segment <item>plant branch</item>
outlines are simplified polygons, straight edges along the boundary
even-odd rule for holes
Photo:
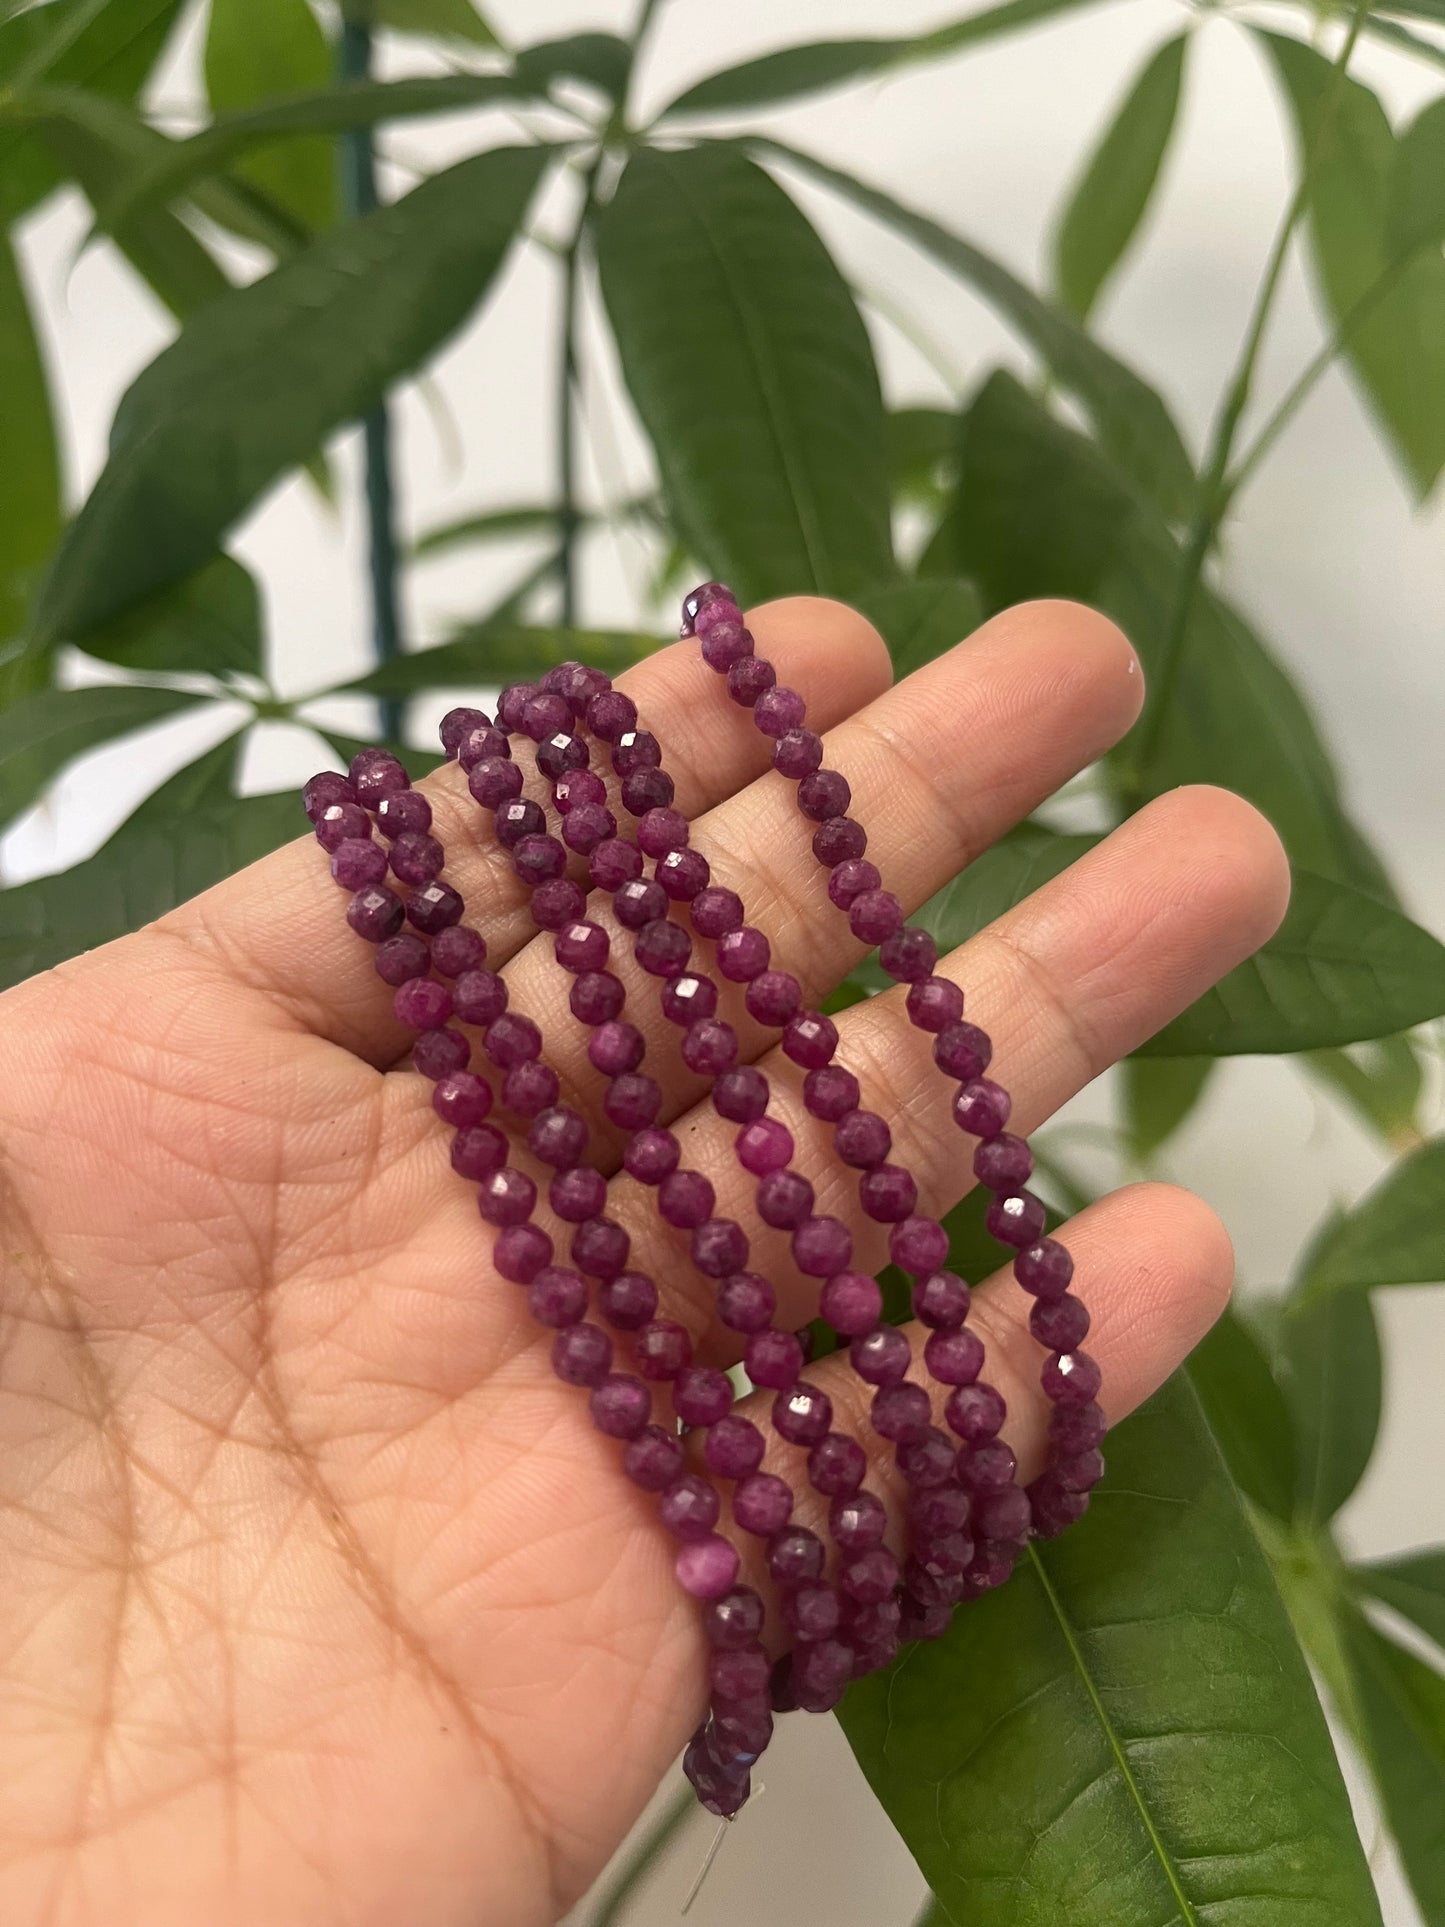
[[[557,403],[558,526],[562,624],[570,626],[576,622],[576,549],[581,520],[576,497],[576,428],[575,395],[578,379],[577,339],[579,319],[581,255],[594,205],[595,190],[604,150],[600,143],[584,175],[582,200],[576,223],[563,255],[563,320]]]

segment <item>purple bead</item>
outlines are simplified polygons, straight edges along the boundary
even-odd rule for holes
[[[415,978],[426,976],[433,957],[426,943],[417,935],[404,931],[380,944],[374,954],[374,968],[383,981],[395,987]]]
[[[349,773],[357,801],[372,808],[388,793],[410,787],[410,777],[396,758],[383,751],[364,752],[352,760]]]
[[[379,884],[387,872],[388,862],[386,853],[369,838],[346,838],[340,841],[329,855],[332,878],[345,889],[356,891],[366,886]]]
[[[495,812],[520,798],[523,785],[523,773],[519,766],[499,756],[487,756],[476,761],[468,771],[468,788],[475,801],[484,808]]]
[[[1041,1300],[1056,1300],[1066,1292],[1073,1275],[1073,1262],[1068,1250],[1052,1238],[1043,1238],[1019,1251],[1014,1263],[1014,1275],[1020,1287]]]
[[[679,1170],[663,1181],[658,1190],[658,1205],[660,1213],[667,1223],[679,1229],[694,1229],[712,1216],[715,1205],[714,1187],[703,1173],[692,1170]]]
[[[956,1454],[948,1435],[932,1426],[926,1433],[917,1438],[902,1442],[897,1446],[895,1458],[899,1471],[911,1487],[922,1491],[950,1486],[953,1480]]]
[[[417,886],[430,881],[440,874],[446,860],[442,845],[436,838],[424,833],[406,832],[396,837],[390,850],[390,866],[398,879],[409,886]],[[403,795],[409,801],[415,793],[405,791]]]
[[[638,845],[647,857],[660,858],[687,847],[689,827],[685,818],[676,810],[668,807],[651,808],[643,814],[637,825],[636,834]]]
[[[587,856],[602,843],[615,836],[617,825],[611,811],[601,804],[579,804],[575,805],[563,821],[563,839],[570,849]]]
[[[719,603],[723,605],[723,613],[730,613],[737,605],[732,591],[724,584],[714,581],[708,581],[689,592],[683,599],[680,636],[689,637],[695,634],[698,618],[710,604]]]
[[[783,1033],[782,1048],[791,1060],[808,1070],[820,1069],[832,1059],[838,1044],[838,1031],[832,1019],[820,1012],[802,1011],[790,1019]]]
[[[593,666],[569,661],[549,672],[545,685],[553,688],[566,699],[575,714],[582,716],[593,697],[611,688],[610,679],[603,671]]]
[[[614,768],[621,778],[642,770],[658,768],[661,763],[661,750],[657,739],[649,732],[633,728],[622,733],[616,741],[612,760]]]
[[[928,1395],[922,1386],[907,1381],[883,1386],[875,1393],[871,1408],[873,1425],[880,1435],[894,1441],[901,1442],[922,1438],[931,1427],[931,1407]]]
[[[982,1184],[993,1191],[1015,1191],[1022,1187],[1032,1173],[1033,1163],[1032,1154],[1025,1140],[1006,1131],[977,1145],[973,1162],[975,1174]]]
[[[912,1307],[915,1318],[931,1329],[950,1330],[962,1325],[969,1312],[971,1295],[967,1284],[954,1273],[945,1270],[935,1272],[921,1279],[913,1286]]]
[[[457,707],[447,712],[439,726],[439,738],[445,754],[449,759],[456,756],[463,738],[473,729],[487,727],[490,720],[482,710],[466,707]]]
[[[876,889],[864,891],[854,897],[848,909],[850,929],[857,940],[872,946],[890,938],[902,927],[903,913],[899,900],[891,892]]]
[[[799,1708],[815,1713],[827,1712],[838,1703],[854,1670],[855,1656],[851,1646],[841,1640],[830,1639],[821,1641],[800,1643],[793,1653],[794,1688]]]
[[[795,1147],[791,1132],[777,1119],[762,1117],[747,1125],[739,1132],[735,1142],[735,1149],[740,1164],[749,1174],[761,1177],[780,1169],[790,1163]]]
[[[711,1367],[689,1366],[678,1378],[674,1386],[673,1400],[678,1416],[688,1426],[714,1425],[731,1410],[734,1398],[732,1385],[724,1373]]]
[[[873,1329],[854,1336],[850,1346],[850,1361],[856,1374],[867,1383],[877,1387],[898,1383],[904,1379],[911,1363],[911,1349],[907,1337],[897,1326],[880,1324]]]
[[[840,1616],[840,1603],[834,1587],[820,1581],[808,1581],[785,1593],[781,1603],[782,1618],[800,1640],[815,1641],[829,1638],[836,1631]]]
[[[805,728],[790,728],[775,740],[773,752],[773,767],[782,775],[790,780],[799,781],[818,771],[822,762],[823,750],[821,739],[812,731]],[[828,810],[824,814],[835,814],[836,810]]]
[[[831,870],[844,863],[862,857],[867,847],[867,832],[854,820],[842,814],[828,818],[820,823],[812,838],[813,852],[819,863]]]
[[[757,1331],[748,1340],[744,1362],[748,1376],[754,1385],[781,1391],[789,1390],[797,1381],[804,1364],[802,1349],[796,1337],[790,1332],[775,1329]]]
[[[876,1280],[860,1272],[842,1271],[829,1278],[822,1288],[819,1313],[840,1335],[852,1337],[871,1332],[877,1324],[882,1312],[882,1294]]]
[[[303,807],[308,818],[314,824],[318,823],[325,810],[333,805],[357,803],[356,795],[348,777],[337,771],[322,771],[309,778],[302,791]]]
[[[874,865],[865,859],[848,859],[838,864],[830,873],[827,889],[830,900],[838,908],[851,911],[851,906],[861,897],[881,892],[881,876]]]
[[[721,1282],[716,1298],[715,1307],[720,1322],[731,1329],[746,1333],[760,1332],[770,1324],[776,1308],[776,1297],[771,1284],[759,1275],[747,1272],[738,1272]]]
[[[587,1286],[579,1274],[565,1267],[548,1266],[536,1274],[528,1288],[528,1307],[533,1320],[545,1326],[559,1330],[575,1324],[585,1315],[588,1299]]]
[[[675,1380],[690,1367],[692,1351],[690,1338],[684,1327],[671,1320],[655,1319],[640,1330],[634,1345],[634,1361],[641,1375],[650,1380],[662,1382]]]
[[[480,968],[485,964],[487,953],[485,941],[479,932],[459,924],[439,932],[430,945],[431,962],[440,975],[452,979],[462,976],[466,972]],[[419,939],[407,937],[409,942],[419,943]]]
[[[755,1202],[759,1217],[767,1224],[778,1229],[795,1230],[812,1214],[815,1200],[814,1188],[810,1182],[797,1171],[787,1170],[769,1174],[760,1180],[756,1188]]]
[[[1081,1345],[1090,1328],[1090,1317],[1087,1308],[1077,1297],[1067,1293],[1060,1298],[1050,1301],[1036,1301],[1030,1310],[1030,1330],[1035,1339],[1047,1350],[1062,1353],[1073,1352]]]
[[[884,940],[880,947],[879,962],[884,971],[896,981],[917,984],[929,980],[938,960],[937,943],[927,931],[911,926],[906,926]]]
[[[530,1217],[536,1202],[536,1188],[530,1177],[515,1168],[505,1166],[482,1179],[478,1188],[478,1208],[483,1219],[492,1225],[503,1228],[520,1223]]]
[[[804,814],[817,822],[844,818],[851,802],[851,790],[846,778],[840,772],[815,767],[811,772],[804,772],[798,784],[797,802]],[[781,769],[779,757],[785,743],[793,741],[793,736],[780,739],[774,750],[774,767]],[[787,776],[795,773],[791,770],[781,770]],[[810,732],[797,732],[804,736]],[[846,854],[862,854],[858,851]]]
[[[367,812],[358,803],[338,802],[326,806],[316,821],[316,838],[321,847],[329,853],[334,853],[344,842],[353,841],[369,842],[371,838],[371,820]]]
[[[609,1120],[621,1130],[631,1133],[641,1131],[654,1124],[661,1106],[661,1088],[654,1078],[639,1072],[621,1072],[612,1077],[604,1094],[603,1109]]]
[[[859,1082],[853,1073],[834,1063],[810,1071],[805,1079],[803,1089],[804,1103],[809,1112],[823,1122],[836,1123],[857,1107],[860,1094]]]
[[[613,893],[625,883],[640,878],[643,867],[642,854],[635,844],[618,837],[613,837],[597,845],[590,853],[588,861],[590,879],[594,886]]]
[[[1028,1488],[1032,1529],[1037,1537],[1047,1539],[1055,1537],[1084,1515],[1088,1505],[1087,1494],[1066,1490],[1052,1473],[1046,1473]]]
[[[900,1578],[898,1565],[892,1554],[881,1546],[850,1557],[840,1568],[838,1578],[839,1588],[848,1597],[864,1605],[878,1605],[892,1598]]]
[[[1006,1419],[1006,1405],[1001,1395],[992,1386],[977,1383],[961,1387],[952,1392],[945,1406],[945,1417],[951,1429],[968,1445],[975,1445],[994,1438]]]
[[[1050,1448],[1067,1457],[1088,1451],[1100,1444],[1106,1435],[1107,1423],[1100,1407],[1094,1402],[1056,1407],[1050,1416]]]
[[[629,697],[615,689],[608,689],[593,696],[586,706],[585,717],[588,729],[601,740],[611,743],[618,743],[624,735],[635,727],[637,716],[636,706]]]
[[[727,1704],[760,1699],[766,1695],[770,1674],[770,1662],[761,1645],[754,1643],[749,1649],[716,1651],[709,1656],[709,1681],[711,1690],[716,1699]]]
[[[894,1227],[889,1240],[890,1257],[895,1264],[917,1278],[942,1268],[948,1254],[948,1237],[942,1226],[933,1219],[919,1215],[905,1220]]]
[[[684,1473],[663,1495],[657,1512],[664,1528],[680,1539],[698,1539],[711,1534],[718,1521],[721,1509],[718,1492],[708,1481],[693,1473]]]
[[[953,1101],[954,1120],[962,1130],[984,1139],[995,1139],[1001,1134],[1010,1114],[1011,1102],[1008,1092],[989,1078],[978,1078],[961,1085]]]
[[[458,745],[457,760],[468,775],[483,761],[507,763],[511,760],[510,745],[505,731],[482,721],[464,733]]]
[[[770,1094],[766,1077],[753,1066],[741,1066],[725,1073],[716,1080],[713,1091],[713,1104],[719,1115],[732,1122],[747,1125],[761,1118],[767,1110]]]
[[[578,1163],[584,1154],[588,1135],[586,1122],[580,1114],[566,1106],[555,1105],[543,1110],[534,1117],[529,1133],[529,1147],[539,1161],[556,1169],[568,1168]]]
[[[757,1642],[764,1628],[765,1616],[763,1601],[751,1587],[743,1586],[710,1603],[703,1611],[704,1630],[710,1646],[718,1651],[734,1651],[749,1648]]]
[[[1102,1376],[1097,1362],[1089,1355],[1080,1350],[1048,1358],[1041,1372],[1041,1380],[1046,1396],[1059,1405],[1084,1405],[1094,1401],[1100,1388]]]
[[[582,1321],[559,1331],[553,1342],[551,1357],[554,1374],[566,1383],[590,1387],[600,1384],[610,1370],[612,1355],[612,1341],[598,1326]]]
[[[733,1493],[732,1507],[734,1520],[742,1530],[759,1537],[772,1537],[785,1527],[793,1509],[794,1495],[785,1481],[776,1475],[759,1473],[741,1481]]]
[[[757,697],[753,707],[754,721],[760,732],[776,740],[788,731],[802,726],[806,712],[804,700],[795,690],[775,684]]]
[[[947,1632],[951,1623],[951,1607],[946,1604],[925,1605],[915,1600],[906,1600],[899,1630],[901,1640],[906,1643],[924,1639],[937,1639]]]
[[[558,812],[565,818],[576,808],[584,806],[605,806],[607,799],[606,784],[598,773],[589,769],[581,768],[568,772],[553,784],[553,795]]]
[[[947,979],[932,977],[911,985],[906,1004],[909,1019],[915,1027],[930,1033],[940,1033],[959,1022],[965,1004],[962,989]]]
[[[852,1236],[847,1226],[837,1219],[827,1216],[812,1216],[796,1229],[791,1240],[793,1258],[799,1270],[810,1276],[829,1277],[848,1268],[852,1255]]]
[[[571,1253],[575,1265],[588,1275],[604,1280],[614,1278],[626,1268],[630,1245],[629,1235],[621,1226],[601,1216],[588,1219],[578,1226],[573,1235]]]
[[[658,1304],[658,1294],[656,1284],[642,1272],[626,1271],[603,1283],[598,1290],[598,1306],[604,1318],[616,1329],[632,1331],[639,1330],[655,1316]]]
[[[640,817],[653,810],[664,808],[672,803],[676,791],[672,778],[660,768],[643,768],[634,770],[623,778],[620,793],[623,806],[630,814]]]
[[[765,1443],[762,1433],[752,1422],[736,1414],[728,1414],[709,1428],[704,1447],[704,1455],[707,1465],[717,1476],[736,1481],[756,1473],[763,1459]]]
[[[781,1028],[800,1010],[802,999],[801,987],[796,977],[787,972],[769,969],[763,972],[748,985],[745,995],[746,1006],[750,1015],[758,1022],[770,1027]]]
[[[834,1135],[834,1149],[844,1164],[866,1170],[880,1164],[886,1159],[891,1148],[891,1133],[885,1119],[878,1114],[855,1109],[839,1121]]]
[[[597,1026],[588,1040],[587,1053],[590,1063],[605,1076],[612,1077],[635,1070],[645,1055],[645,1040],[637,1027],[622,1019],[613,1019]]]
[[[509,732],[520,732],[526,704],[537,691],[536,685],[521,680],[503,688],[499,694],[496,706],[497,725]]]
[[[492,1091],[484,1080],[466,1070],[446,1075],[434,1085],[432,1096],[433,1109],[450,1127],[459,1128],[480,1124],[489,1114],[493,1101]]]
[[[510,1225],[501,1231],[493,1246],[493,1265],[500,1275],[516,1283],[529,1284],[550,1263],[553,1255],[552,1239],[539,1227],[529,1223]]]
[[[714,1078],[731,1069],[736,1064],[738,1053],[737,1034],[731,1025],[719,1019],[698,1019],[687,1030],[682,1041],[681,1052],[685,1064],[696,1073]]]
[[[1105,1462],[1096,1448],[1070,1458],[1053,1458],[1050,1468],[1053,1477],[1064,1490],[1077,1493],[1088,1493],[1104,1476]]]
[[[660,917],[638,932],[634,947],[634,953],[639,966],[650,974],[662,977],[674,977],[685,969],[691,950],[691,938],[682,926],[664,917]]]
[[[1034,1244],[1039,1239],[1047,1220],[1046,1209],[1039,1199],[1026,1190],[1010,1195],[996,1195],[989,1204],[985,1217],[985,1224],[990,1234],[1002,1243],[1021,1248]]]
[[[468,969],[456,979],[452,991],[454,1012],[465,1023],[484,1028],[490,1027],[506,1011],[508,996],[505,980],[489,969]]]
[[[558,1172],[549,1185],[549,1201],[552,1209],[563,1221],[579,1224],[595,1217],[605,1208],[607,1197],[607,1182],[600,1172],[589,1166],[577,1166],[572,1169]]]
[[[683,1588],[693,1596],[704,1599],[716,1598],[729,1591],[736,1583],[739,1567],[739,1555],[728,1541],[717,1535],[684,1545],[675,1560],[676,1575]]]
[[[533,889],[530,906],[533,919],[539,928],[555,932],[569,924],[583,919],[585,912],[585,898],[579,886],[569,878],[560,876],[542,881]]]
[[[495,1065],[504,1069],[538,1058],[541,1047],[540,1031],[534,1021],[519,1013],[508,1010],[504,1012],[489,1025],[483,1039],[485,1051]]]
[[[393,1011],[399,1023],[408,1028],[420,1031],[434,1029],[446,1023],[452,1013],[453,1001],[451,993],[446,986],[431,979],[418,977],[410,979],[396,989],[393,999]]]
[[[701,654],[710,667],[719,672],[725,672],[752,653],[753,638],[742,622],[733,605],[719,602],[704,606],[699,616],[695,632],[701,640]],[[702,627],[709,617],[714,618],[707,627]]]
[[[412,1066],[421,1075],[434,1081],[466,1068],[470,1057],[470,1045],[462,1032],[449,1028],[437,1028],[420,1033],[416,1038],[411,1055]]]
[[[520,729],[536,744],[560,732],[568,731],[572,719],[569,705],[559,696],[549,691],[540,691],[527,699],[521,710]]]
[[[939,1383],[955,1386],[971,1384],[977,1379],[984,1366],[984,1346],[977,1334],[965,1327],[955,1329],[934,1331],[927,1340],[924,1351],[925,1366]]]
[[[537,767],[550,779],[554,781],[571,771],[586,767],[588,760],[588,750],[584,741],[565,728],[550,735],[538,743],[536,754]]]
[[[826,1554],[822,1542],[807,1528],[791,1526],[777,1532],[767,1548],[767,1562],[770,1575],[776,1585],[789,1590],[821,1579],[826,1566]]]
[[[933,1054],[936,1063],[945,1074],[970,1082],[980,1077],[987,1068],[992,1056],[992,1046],[987,1034],[977,1026],[965,1021],[958,1021],[948,1025],[936,1038]]]
[[[994,1438],[975,1445],[960,1455],[959,1474],[961,1481],[975,1496],[1004,1490],[1013,1480],[1017,1470],[1014,1452],[1004,1441]]]
[[[620,979],[605,970],[588,970],[578,974],[569,992],[569,1007],[576,1018],[590,1028],[613,1020],[620,1014],[625,1002],[625,988]]]
[[[461,1177],[474,1181],[480,1180],[504,1164],[508,1146],[504,1135],[489,1123],[459,1129],[453,1139],[450,1156],[453,1167]]]
[[[744,922],[744,906],[736,892],[719,886],[711,886],[699,892],[692,904],[692,915],[694,926],[700,935],[710,940],[715,940],[739,929]]]
[[[670,1021],[685,1027],[698,1019],[714,1016],[718,1000],[717,987],[711,979],[692,973],[685,973],[671,979],[665,986],[661,995],[662,1012]]]
[[[699,851],[687,848],[676,848],[665,853],[655,866],[655,878],[671,901],[691,902],[708,886],[711,867]]]
[[[970,1496],[956,1484],[948,1481],[934,1485],[915,1487],[908,1502],[907,1520],[916,1538],[922,1541],[944,1538],[963,1531],[969,1524],[972,1507]],[[900,1446],[899,1455],[920,1448],[912,1446]]]
[[[462,898],[451,886],[439,880],[434,880],[413,891],[406,907],[406,919],[426,935],[433,936],[459,922],[465,907]]]
[[[867,1457],[857,1441],[844,1433],[830,1432],[811,1448],[808,1459],[809,1480],[817,1491],[825,1496],[833,1497],[853,1495],[861,1487],[867,1471]]]
[[[562,875],[566,862],[566,850],[558,839],[548,834],[525,835],[514,846],[511,853],[514,870],[523,883],[531,888]]]
[[[727,687],[731,699],[743,707],[752,708],[763,693],[773,688],[776,682],[776,673],[770,662],[754,655],[733,664],[727,673]]]
[[[659,1128],[642,1128],[632,1136],[624,1151],[624,1166],[634,1179],[649,1186],[658,1185],[677,1169],[680,1158],[680,1146],[672,1132]]]
[[[770,959],[770,947],[767,937],[759,930],[749,925],[725,934],[715,945],[715,956],[718,968],[722,975],[734,982],[750,982],[767,969]]]
[[[531,798],[519,796],[497,807],[494,818],[494,830],[498,841],[504,849],[513,850],[524,838],[544,833],[546,817],[541,805]]]
[[[749,1258],[749,1241],[741,1225],[728,1218],[711,1218],[695,1229],[691,1238],[691,1257],[695,1268],[705,1276],[720,1280],[743,1270]]]
[[[789,1389],[779,1393],[773,1404],[772,1417],[774,1428],[780,1436],[790,1443],[808,1445],[814,1444],[832,1428],[832,1402],[820,1388],[800,1380]]]
[[[681,1441],[677,1435],[651,1423],[627,1447],[623,1455],[623,1468],[627,1476],[642,1489],[655,1492],[661,1491],[681,1474],[684,1464],[684,1453]]]
[[[881,1544],[887,1525],[887,1510],[875,1495],[866,1491],[858,1491],[848,1496],[835,1499],[830,1509],[829,1520],[831,1533],[841,1551],[856,1554]]]
[[[1026,1538],[1032,1521],[1027,1494],[1015,1485],[988,1496],[975,1507],[975,1532],[987,1541],[1006,1541]]]
[[[902,1167],[886,1164],[866,1173],[859,1183],[860,1204],[866,1215],[878,1223],[898,1223],[914,1212],[917,1202],[917,1188],[911,1174]]]

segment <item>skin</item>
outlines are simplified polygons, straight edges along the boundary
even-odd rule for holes
[[[556,1383],[518,1288],[495,1277],[470,1188],[453,1177],[430,1097],[314,842],[307,837],[143,930],[0,997],[0,1217],[0,1918],[16,1927],[229,1927],[230,1923],[525,1927],[555,1920],[596,1876],[674,1759],[703,1707],[704,1652],[696,1608],[675,1587],[669,1543],[574,1390]],[[870,832],[870,853],[909,911],[1131,727],[1143,698],[1137,658],[1109,622],[1069,604],[1012,610],[896,688],[872,628],[840,605],[796,598],[755,612],[757,645],[802,692]],[[1238,797],[1199,787],[1166,795],[940,967],[965,985],[1026,1132],[1265,940],[1284,913],[1288,870],[1273,831]],[[767,745],[686,643],[623,678],[661,742],[698,843],[815,998],[858,958]],[[1227,1298],[1233,1261],[1224,1228],[1191,1194],[1152,1183],[1118,1191],[1067,1226],[1113,1420],[1147,1397],[1201,1337]],[[453,766],[428,783],[454,879],[576,1102],[597,1098],[549,941],[534,937],[518,886]],[[894,991],[844,1015],[841,1048],[936,1213],[965,1189],[972,1147],[949,1122],[949,1090]],[[748,1186],[644,979],[614,951],[689,1162],[716,1177],[720,1210],[751,1220]],[[1037,1468],[1043,1409],[1023,1295],[999,1277],[977,1291],[976,1314],[1026,1477]],[[623,1179],[613,1209],[707,1362],[737,1356],[649,1197]],[[744,1052],[763,1064],[826,1210],[849,1219],[865,1262],[882,1250],[798,1098],[800,1076],[744,1017]],[[781,1322],[801,1323],[816,1301],[776,1234],[754,1238],[753,1264],[777,1278]],[[810,1373],[882,1464],[854,1379],[832,1359]]]

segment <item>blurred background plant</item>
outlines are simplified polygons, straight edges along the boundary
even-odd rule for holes
[[[279,722],[313,728],[344,758],[360,736],[392,739],[422,769],[428,721],[445,702],[575,655],[617,670],[658,644],[688,579],[720,573],[749,601],[808,589],[847,598],[873,617],[904,674],[1019,598],[1068,594],[1108,610],[1132,636],[1150,677],[1145,716],[1120,747],[934,899],[925,919],[948,946],[980,929],[1151,797],[1185,780],[1224,783],[1270,815],[1295,866],[1293,908],[1274,940],[1125,1064],[1112,1126],[1060,1126],[1042,1138],[1043,1189],[1064,1214],[1114,1176],[1154,1169],[1230,1056],[1283,1055],[1360,1119],[1393,1159],[1375,1189],[1319,1226],[1286,1287],[1228,1315],[1174,1382],[1114,1437],[1109,1477],[1087,1522],[883,1679],[854,1689],[841,1721],[866,1774],[930,1883],[937,1922],[1125,1927],[1213,1916],[1312,1927],[1382,1918],[1305,1660],[1350,1754],[1365,1764],[1424,1921],[1445,1923],[1445,1548],[1358,1563],[1332,1524],[1369,1465],[1383,1409],[1375,1292],[1445,1280],[1445,1146],[1436,1115],[1445,951],[1400,902],[1387,863],[1353,819],[1307,697],[1222,586],[1221,543],[1253,480],[1322,378],[1341,362],[1413,500],[1432,494],[1445,457],[1445,97],[1402,121],[1350,70],[1361,46],[1389,44],[1442,86],[1441,0],[1229,19],[1273,75],[1297,162],[1228,378],[1203,436],[1187,441],[1160,390],[1106,347],[1090,320],[1147,215],[1179,118],[1205,7],[1184,8],[1119,90],[1055,216],[1048,286],[1031,287],[957,229],[773,132],[774,112],[822,91],[948,61],[1095,0],[1009,0],[912,34],[806,41],[723,67],[641,112],[657,0],[645,0],[627,29],[507,44],[470,0],[0,0],[0,206],[13,237],[60,191],[85,196],[89,248],[113,250],[174,317],[174,336],[125,393],[96,486],[73,508],[33,291],[9,242],[0,265],[0,827],[24,818],[80,760],[124,738],[141,757],[183,718],[193,752],[88,859],[0,892],[0,981],[11,983],[137,925],[296,832],[293,792],[242,793],[254,735]],[[455,431],[425,369],[506,285],[509,257],[539,254],[556,274],[551,488],[410,534],[391,432],[398,393],[420,383],[443,438]],[[334,454],[359,423],[373,666],[322,687],[303,637],[265,634],[257,582],[226,541],[273,485],[300,471],[323,503],[351,485]],[[964,383],[949,347],[869,280],[867,247],[835,260],[803,206],[818,188],[967,287],[1014,338],[1008,362]],[[525,557],[492,606],[443,633],[407,633],[408,579],[448,555]],[[591,406],[599,314],[655,464],[645,488],[593,489],[612,432]],[[1326,323],[1320,350],[1257,393],[1281,285],[1303,248]],[[589,627],[583,554],[606,531],[625,533],[635,562],[630,625]],[[883,395],[876,331],[905,334],[945,401]],[[407,159],[406,123],[461,115],[462,157],[432,170]],[[972,1276],[996,1263],[972,1199],[953,1214],[954,1264]],[[204,103],[178,115],[155,81],[175,50]],[[655,1841],[594,1917],[624,1919]],[[883,981],[866,964],[837,994],[846,1002]]]

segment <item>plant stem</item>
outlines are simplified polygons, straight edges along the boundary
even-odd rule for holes
[[[563,326],[557,402],[558,529],[562,624],[572,627],[577,617],[575,552],[581,520],[576,499],[576,428],[575,397],[578,379],[577,337],[579,317],[581,254],[594,204],[594,193],[604,150],[600,144],[584,175],[582,201],[575,227],[563,255]]]
[[[390,419],[385,396],[363,419],[365,483],[374,656],[381,665],[403,654],[400,629]],[[365,215],[379,205],[371,128],[357,128],[341,136],[341,196],[347,216]],[[369,25],[348,7],[343,12],[338,53],[338,74],[342,83],[370,78],[372,62],[372,37]],[[379,704],[381,735],[388,741],[399,741],[404,722],[403,704],[385,697]]]
[[[1256,296],[1238,362],[1226,388],[1210,440],[1209,453],[1199,485],[1195,511],[1187,532],[1176,591],[1164,640],[1156,684],[1130,769],[1129,787],[1134,805],[1142,798],[1143,776],[1152,758],[1176,689],[1189,626],[1206,559],[1213,545],[1229,499],[1226,483],[1239,423],[1249,403],[1258,362],[1294,233],[1304,212],[1342,94],[1348,65],[1369,10],[1370,0],[1355,0],[1346,35],[1333,66],[1320,117],[1297,183],[1274,240]]]
[[[696,1801],[689,1786],[684,1785],[625,1864],[608,1890],[594,1919],[592,1927],[618,1927],[627,1903],[648,1875],[666,1848],[696,1809]]]

